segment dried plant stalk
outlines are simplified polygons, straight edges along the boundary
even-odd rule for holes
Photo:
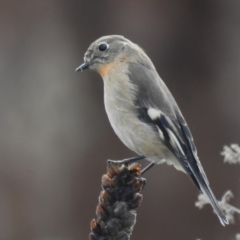
[[[99,203],[96,210],[97,219],[93,219],[91,222],[91,232],[89,238],[91,240],[129,240],[134,226],[136,222],[136,213],[135,209],[140,206],[143,198],[141,191],[145,184],[145,179],[140,177],[141,172],[141,168],[138,163],[134,163],[128,166],[116,164],[117,163],[108,162],[107,169],[107,173],[102,176],[102,190],[99,197]]]

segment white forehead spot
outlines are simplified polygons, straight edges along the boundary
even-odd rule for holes
[[[147,112],[149,116],[152,120],[157,120],[155,119],[160,118],[161,112],[162,111],[153,108],[149,108]]]

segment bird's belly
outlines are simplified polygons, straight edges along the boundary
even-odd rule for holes
[[[162,161],[163,159],[168,160],[172,160],[173,156],[169,150],[162,141],[158,133],[154,130],[152,126],[148,125],[145,123],[140,121],[134,113],[134,108],[130,111],[125,109],[121,109],[115,105],[115,109],[109,109],[109,106],[105,105],[107,114],[112,127],[117,135],[124,144],[130,149],[140,155],[144,155],[148,160],[153,161],[157,163]]]
[[[111,125],[113,129],[122,142],[130,149],[140,155],[144,155],[147,159],[156,163],[161,163],[165,161],[169,164],[173,164],[178,169],[180,168],[178,163],[176,159],[163,142],[158,132],[150,125],[141,121],[138,117],[138,112],[136,107],[133,103],[133,96],[134,89],[125,84],[130,80],[126,76],[125,78],[121,77],[115,76],[119,80],[115,82],[113,78],[104,78],[104,98],[105,108]],[[120,88],[123,91],[119,91]]]

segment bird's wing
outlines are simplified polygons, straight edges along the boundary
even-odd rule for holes
[[[183,168],[198,188],[201,191],[205,194],[216,212],[222,224],[228,223],[215,197],[210,188],[207,178],[197,155],[197,151],[190,131],[172,95],[153,67],[150,65],[146,65],[144,61],[139,61],[141,62],[129,64],[129,78],[138,88],[136,93],[135,104],[139,112],[139,119],[143,121],[147,124],[153,125],[160,135],[165,144],[176,157]]]
[[[200,172],[201,164],[199,168],[200,161],[199,163],[197,156],[197,152],[190,132],[182,117],[180,119],[183,124],[182,124],[176,119],[171,119],[159,109],[152,108],[148,108],[138,105],[138,115],[139,119],[147,124],[151,124],[154,130],[158,132],[161,139],[165,144],[171,152],[178,160],[183,169],[189,176],[198,188],[200,190],[201,190],[198,179],[196,179],[194,172]],[[206,182],[208,182],[203,171],[203,176]]]
[[[169,90],[156,71],[151,65],[145,65],[144,61],[141,62],[129,64],[129,78],[133,84],[137,85],[137,91],[135,101],[135,103],[138,108],[139,114],[139,118],[148,124],[152,124],[156,126],[156,132],[157,130],[162,138],[163,135],[165,144],[177,159],[185,171],[200,190],[200,180],[208,185],[208,181],[202,167],[197,155],[197,151],[190,131],[185,120],[184,120],[175,100]]]

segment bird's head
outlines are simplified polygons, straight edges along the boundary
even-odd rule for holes
[[[126,56],[130,56],[131,55],[130,51],[133,50],[142,51],[138,46],[122,36],[118,35],[108,35],[110,36],[105,36],[98,39],[91,44],[87,50],[84,56],[84,63],[79,66],[76,70],[77,71],[82,71],[86,69],[90,69],[96,71],[103,77],[114,63],[115,60],[118,59],[123,61],[126,60]]]

